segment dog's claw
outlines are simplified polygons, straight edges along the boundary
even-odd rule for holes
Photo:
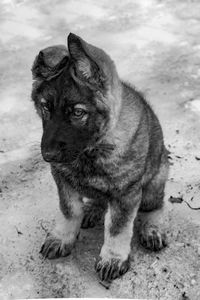
[[[121,276],[127,272],[130,266],[130,262],[128,258],[127,260],[122,262],[122,261],[118,259],[114,259],[114,258],[107,261],[104,260],[100,257],[99,257],[96,262],[95,267],[96,272],[97,272],[99,277],[102,282],[109,282]]]
[[[167,246],[167,237],[165,233],[160,232],[159,228],[157,227],[158,226],[145,224],[140,231],[139,236],[140,242],[142,245],[142,246],[146,248],[154,251],[158,251]]]
[[[62,242],[62,240],[48,235],[44,243],[41,248],[40,252],[44,257],[45,258],[52,259],[67,256],[71,253],[73,246],[74,245],[70,244],[69,245]]]

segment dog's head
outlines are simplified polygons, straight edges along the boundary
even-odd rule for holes
[[[101,153],[111,150],[112,146],[102,142],[107,131],[114,127],[120,110],[120,82],[114,64],[108,55],[104,51],[93,46],[87,43],[79,37],[73,34],[69,34],[68,39],[68,49],[64,46],[53,46],[40,51],[34,62],[32,69],[33,77],[34,81],[33,85],[32,98],[34,102],[38,113],[42,119],[43,125],[43,135],[41,145],[42,155],[45,160],[51,162],[56,162],[71,163],[77,159],[82,152],[101,149]]]

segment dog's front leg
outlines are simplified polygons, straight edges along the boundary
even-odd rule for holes
[[[131,249],[131,242],[133,231],[133,223],[136,216],[141,201],[142,193],[141,189],[140,184],[135,184],[131,192],[124,196],[120,199],[112,199],[109,204],[107,212],[105,216],[105,222],[104,243],[100,253],[99,257],[96,262],[95,268],[101,280],[109,281],[114,279],[124,274],[128,270],[129,266],[129,256]]]
[[[55,180],[57,184],[60,201],[60,209],[59,214],[56,219],[56,225],[52,232],[48,234],[44,243],[40,251],[44,257],[51,259],[69,255],[73,248],[76,240],[79,233],[82,220],[83,216],[83,204],[80,195],[69,186],[61,176],[59,176],[52,172]]]

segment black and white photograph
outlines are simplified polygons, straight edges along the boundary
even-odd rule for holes
[[[200,300],[200,0],[194,0],[54,0],[0,0],[0,207],[0,299],[49,299],[88,298],[164,300]]]

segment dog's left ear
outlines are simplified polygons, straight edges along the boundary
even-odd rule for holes
[[[40,80],[47,80],[47,81],[59,75],[68,62],[69,59],[68,54],[67,48],[63,45],[55,45],[57,46],[52,46],[44,49],[39,52],[35,59],[32,67],[32,71],[33,79]]]
[[[74,75],[78,80],[88,85],[92,88],[97,89],[103,89],[110,76],[110,72],[112,68],[109,67],[114,64],[113,63],[109,56],[102,50],[88,43],[76,35],[71,33],[70,33],[68,37],[68,47],[70,58],[70,60],[75,72]]]

